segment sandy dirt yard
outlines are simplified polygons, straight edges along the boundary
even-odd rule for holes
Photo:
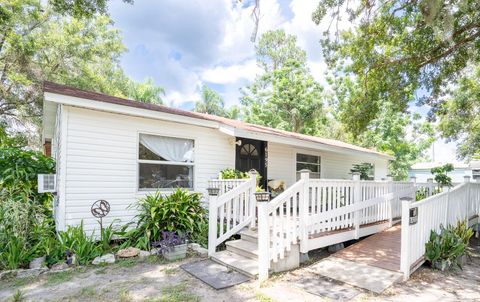
[[[184,263],[201,260],[197,257],[191,257],[182,261],[167,263],[154,257],[143,260],[125,260],[112,265],[99,267],[84,267],[69,271],[46,274],[36,278],[28,278],[3,281],[0,285],[0,301],[13,301],[17,297],[21,301],[156,301],[176,302],[205,301],[211,302],[262,301],[333,301],[326,296],[320,296],[308,293],[310,290],[300,287],[303,278],[312,277],[319,281],[318,285],[328,290],[336,290],[342,292],[357,292],[351,301],[480,301],[480,247],[474,242],[474,255],[464,270],[450,273],[442,273],[423,267],[416,272],[409,281],[396,284],[379,296],[360,289],[315,275],[308,271],[308,267],[303,267],[296,270],[276,275],[260,286],[255,280],[226,289],[217,291],[183,271],[179,266]]]

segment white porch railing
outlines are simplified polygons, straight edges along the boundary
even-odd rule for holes
[[[249,179],[211,179],[213,180],[209,180],[209,187],[212,188],[218,188],[219,190],[219,195],[222,195],[240,185],[246,182]]]
[[[219,181],[215,180],[210,181],[210,187],[219,189],[218,194],[209,198],[209,227],[208,250],[209,257],[214,254],[217,246],[230,237],[235,234],[248,225],[255,227],[255,199],[254,195],[256,188],[256,174],[252,173],[249,179],[233,180],[223,180]]]
[[[409,278],[411,271],[423,263],[425,251],[425,245],[429,239],[431,231],[440,231],[440,226],[455,225],[458,221],[472,218],[480,213],[480,183],[470,182],[467,175],[465,183],[459,185],[448,191],[438,194],[417,202],[406,200],[402,202],[401,268],[405,279]],[[410,223],[410,212],[417,212],[417,220]]]
[[[399,197],[416,195],[413,184],[409,182],[375,181],[360,181],[359,175],[354,175],[354,180],[335,180],[309,179],[309,172],[302,172],[300,180],[269,202],[257,202],[258,211],[259,279],[264,280],[268,278],[268,272],[271,261],[276,262],[284,257],[294,244],[300,243],[300,252],[305,253],[313,249],[361,237],[360,226],[384,220],[386,227],[391,226],[393,218],[400,215]],[[336,241],[329,240],[332,235],[327,232],[346,229]],[[308,237],[322,232],[321,242],[315,242]]]

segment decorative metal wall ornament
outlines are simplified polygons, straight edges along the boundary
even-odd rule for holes
[[[109,214],[110,210],[110,204],[105,200],[96,200],[91,207],[91,212],[94,217],[99,219],[99,222],[101,230],[100,236],[101,234],[101,239],[103,239],[103,223],[102,219]]]

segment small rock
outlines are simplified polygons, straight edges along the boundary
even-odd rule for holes
[[[94,265],[104,264],[106,263],[111,264],[115,263],[115,255],[110,253],[95,258],[92,263]]]
[[[343,249],[344,248],[344,244],[342,243],[338,243],[340,244],[336,244],[328,246],[328,252],[330,253],[334,253],[339,251]]]
[[[48,271],[48,268],[38,268],[34,269],[23,269],[17,270],[17,278],[36,277],[45,272]]]
[[[36,269],[44,267],[46,267],[46,258],[44,255],[43,257],[39,257],[32,260],[29,264],[29,268],[32,269]]]
[[[65,263],[57,263],[53,265],[52,266],[50,270],[53,271],[59,271],[64,270],[69,268],[69,266]]]
[[[138,253],[140,254],[138,255],[140,259],[143,259],[150,256],[151,255],[150,251],[146,251],[142,250]]]
[[[9,270],[5,271],[0,271],[0,280],[4,280],[8,279],[13,278],[17,275],[17,270]]]
[[[156,248],[154,248],[150,250],[150,255],[159,255],[160,251],[160,249]]]
[[[120,250],[117,252],[117,256],[120,258],[129,258],[138,256],[140,252],[140,249],[132,247],[131,247],[124,249]]]

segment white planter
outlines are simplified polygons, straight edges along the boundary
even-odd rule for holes
[[[187,244],[183,244],[172,247],[169,252],[163,252],[163,256],[168,260],[171,261],[185,258],[186,256],[187,248]]]

